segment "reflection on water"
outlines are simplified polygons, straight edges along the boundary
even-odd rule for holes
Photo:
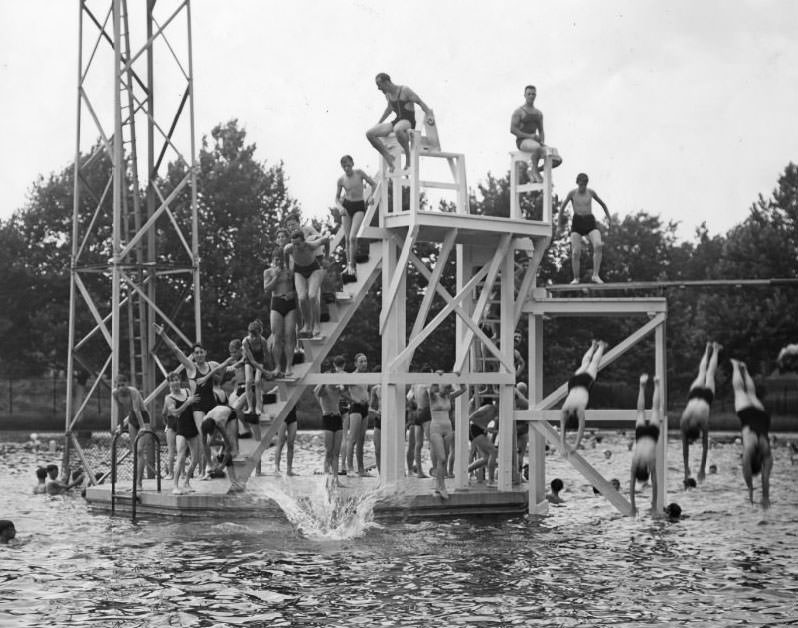
[[[35,465],[44,461],[29,453],[15,453],[0,460],[0,516],[15,520],[21,544],[0,548],[0,626],[431,626],[517,626],[785,625],[796,620],[798,585],[798,466],[791,466],[788,447],[776,447],[772,488],[773,508],[766,513],[748,505],[739,466],[739,448],[732,444],[714,446],[709,459],[720,468],[697,490],[680,492],[680,444],[671,442],[669,453],[669,498],[679,502],[689,517],[677,523],[621,517],[558,457],[549,457],[547,473],[564,479],[566,504],[544,517],[371,525],[360,516],[369,511],[369,499],[341,503],[329,496],[319,476],[316,494],[280,496],[287,509],[297,508],[291,522],[253,519],[235,521],[151,519],[132,524],[126,519],[90,514],[80,496],[52,497],[30,495]],[[627,481],[629,456],[625,440],[614,436],[584,455],[606,475]],[[319,453],[310,435],[303,435],[302,455]],[[318,458],[296,466],[311,475]],[[641,507],[649,495],[639,496]]]

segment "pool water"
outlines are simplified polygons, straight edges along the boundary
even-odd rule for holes
[[[368,519],[368,498],[352,506],[331,535],[326,517],[338,516],[325,506],[324,477],[318,476],[319,492],[296,500],[294,521],[141,519],[135,525],[125,518],[90,513],[82,497],[31,495],[35,466],[57,457],[17,449],[0,457],[0,517],[14,520],[19,537],[8,546],[0,546],[0,627],[105,626],[647,626],[651,625],[746,626],[795,625],[798,616],[798,464],[792,465],[791,450],[782,440],[775,448],[770,511],[749,505],[739,463],[740,447],[732,442],[714,442],[708,460],[719,467],[697,490],[681,491],[681,444],[669,443],[669,501],[678,501],[687,517],[677,522],[653,520],[646,511],[650,488],[637,497],[642,514],[635,518],[622,517],[561,459],[552,453],[547,460],[547,477],[565,480],[564,503],[544,517],[387,523],[379,526]],[[630,455],[625,437],[608,434],[584,456],[608,477],[618,477],[626,488]],[[299,434],[296,470],[312,476],[322,452],[317,434]]]

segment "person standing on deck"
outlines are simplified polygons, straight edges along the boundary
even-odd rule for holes
[[[357,234],[365,215],[367,204],[372,203],[372,195],[376,186],[375,182],[362,170],[354,168],[354,163],[351,156],[345,154],[340,161],[344,173],[337,182],[335,205],[341,215],[347,264],[343,279],[350,282],[356,280]],[[370,190],[368,196],[364,199],[364,184],[369,184]]]
[[[573,204],[573,215],[570,233],[573,278],[570,284],[576,284],[580,283],[582,242],[584,237],[588,237],[591,243],[593,252],[593,268],[591,278],[592,283],[603,283],[599,275],[603,254],[603,245],[602,237],[595,218],[592,212],[592,200],[596,200],[603,209],[607,219],[607,229],[611,227],[611,218],[607,206],[594,190],[587,187],[588,177],[586,173],[579,173],[576,178],[577,188],[569,191],[560,207],[560,232],[564,227],[564,211],[569,202]]]

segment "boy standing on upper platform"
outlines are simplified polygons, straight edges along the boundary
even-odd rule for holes
[[[574,213],[570,232],[572,269],[574,277],[570,284],[578,284],[580,280],[580,266],[582,246],[582,239],[585,235],[590,239],[593,249],[593,269],[591,281],[595,283],[603,283],[599,276],[599,272],[602,260],[603,242],[596,221],[595,217],[592,213],[592,200],[595,199],[601,206],[606,214],[608,229],[611,223],[610,214],[606,205],[593,190],[587,187],[588,177],[586,173],[579,173],[576,179],[578,187],[568,192],[560,208],[560,227],[562,231],[564,219],[564,211],[569,202],[572,203]]]

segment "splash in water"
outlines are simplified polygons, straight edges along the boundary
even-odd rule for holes
[[[334,477],[329,475],[300,485],[289,482],[271,482],[259,487],[259,493],[278,504],[290,522],[307,538],[318,540],[340,540],[352,538],[362,535],[370,528],[378,525],[373,520],[373,507],[379,496],[379,491],[375,490],[363,492],[343,489],[337,485]]]

